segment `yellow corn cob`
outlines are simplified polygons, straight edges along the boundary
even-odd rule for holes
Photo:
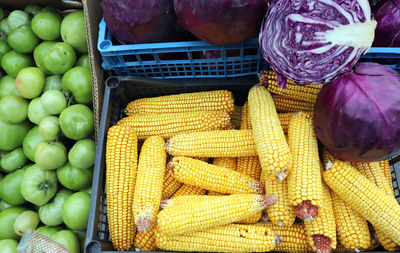
[[[327,169],[323,174],[324,179],[331,189],[339,195],[339,197],[370,222],[375,228],[380,230],[397,244],[399,245],[400,241],[400,206],[397,202],[396,199],[388,195],[349,164],[337,160],[332,164],[328,162]]]
[[[181,182],[199,187],[208,190],[228,194],[233,194],[256,193],[260,194],[264,191],[261,183],[244,174],[221,167],[209,164],[195,159],[184,157],[174,157],[168,165],[168,169],[172,171],[174,177]]]
[[[138,99],[129,103],[125,110],[127,115],[138,114],[163,113],[201,112],[208,111],[223,111],[231,114],[234,110],[234,100],[233,95],[230,91],[224,90],[216,90],[214,91],[198,92],[164,96]]]
[[[156,238],[155,237],[156,224],[150,228],[150,229],[145,232],[137,232],[135,240],[135,243],[136,251],[156,251],[157,249],[155,242]]]
[[[338,241],[346,248],[355,251],[369,248],[371,244],[369,228],[366,219],[351,209],[335,192],[331,192],[332,201],[335,218],[337,226],[337,231]]]
[[[336,234],[336,225],[334,213],[332,205],[332,201],[329,188],[324,182],[322,191],[323,195],[323,201],[321,207],[320,205],[318,216],[314,220],[304,223],[306,232],[308,235],[310,245],[313,249],[313,251],[322,252],[330,252],[331,250],[336,248],[337,241]]]
[[[241,120],[240,129],[252,129],[249,114],[248,102],[246,101],[242,108]]]
[[[205,195],[207,191],[207,190],[192,185],[184,184],[170,197],[172,198],[179,197],[177,196],[195,195]]]
[[[238,106],[235,106],[234,112],[232,113],[231,118],[231,123],[236,127],[234,128],[238,129],[240,128],[241,120],[241,113],[242,107]]]
[[[293,208],[290,204],[288,197],[288,189],[287,180],[282,181],[276,180],[270,177],[265,177],[265,191],[267,195],[271,194],[275,194],[278,196],[278,200],[275,204],[270,206],[267,208],[268,216],[272,223],[276,225],[283,226],[288,226],[292,225],[295,221],[296,215]]]
[[[273,195],[269,196],[265,196],[253,194],[235,194],[237,195],[217,196],[207,196],[200,201],[190,201],[176,205],[172,205],[160,211],[157,218],[157,223],[160,231],[170,236],[191,233],[209,228],[232,223],[249,217],[259,212],[276,201],[277,197]]]
[[[314,109],[314,103],[307,102],[294,100],[291,99],[280,95],[276,95],[274,96],[273,97],[273,101],[275,105],[277,111],[281,113],[297,112],[302,111],[313,111]]]
[[[106,169],[107,215],[110,237],[115,249],[122,251],[130,250],[133,247],[136,230],[132,208],[137,169],[137,137],[132,128],[120,126],[114,126],[108,129],[106,148]]]
[[[388,196],[392,196],[392,184],[388,182],[383,170],[382,169],[379,162],[364,163],[358,162],[353,162],[350,164],[358,170],[358,171],[372,182],[379,188],[385,192]],[[375,228],[376,233],[379,240],[384,248],[389,251],[395,251],[397,247],[396,243],[383,233],[379,228]]]
[[[210,111],[208,112],[175,113],[161,114],[149,114],[137,115],[137,114],[123,118],[117,123],[118,125],[129,126],[135,130],[140,140],[146,139],[151,136],[160,136],[164,138],[169,138],[178,133],[185,132],[189,132],[213,130],[224,129],[230,122],[230,117],[226,112]]]
[[[261,165],[258,156],[247,156],[243,157],[238,157],[237,160],[237,171],[245,174],[249,176],[250,176],[256,180],[260,180],[261,169]],[[250,120],[248,113],[248,103],[246,102],[242,108],[242,112],[241,125],[240,127],[242,130],[247,129],[251,129],[251,125]]]
[[[218,196],[222,196],[220,195],[187,195],[183,196],[178,196],[172,199],[170,199],[162,200],[161,203],[160,207],[163,209],[169,207],[173,205],[177,205],[189,203],[194,202],[199,202],[205,200],[210,200],[208,199]],[[251,215],[251,216],[238,221],[235,223],[239,223],[250,224],[258,222],[261,218],[262,212],[258,212],[258,213]]]
[[[288,189],[289,201],[295,208],[296,215],[300,218],[308,221],[318,215],[318,207],[320,207],[323,196],[322,193],[322,183],[319,157],[317,139],[313,128],[311,116],[306,113],[300,112],[293,116],[289,124],[288,140],[293,160],[292,168],[291,168],[288,179]]]
[[[256,85],[249,92],[248,98],[249,108],[249,114],[253,131],[254,140],[256,144],[258,154],[262,170],[266,170],[267,176],[276,176],[279,180],[283,180],[286,176],[285,172],[291,163],[291,159],[290,150],[285,138],[271,95],[265,88],[264,86]]]
[[[312,248],[309,246],[308,237],[304,228],[304,224],[300,223],[295,223],[289,226],[278,226],[270,222],[261,222],[254,225],[265,227],[271,229],[279,238],[275,241],[279,243],[274,250],[276,252],[299,252],[297,253],[304,252],[312,252]]]
[[[230,157],[218,157],[213,159],[213,165],[219,166],[235,171],[236,169],[236,158]],[[220,193],[215,191],[210,191],[206,193],[208,194],[206,195],[217,196],[224,195]]]
[[[210,131],[187,133],[178,134],[169,139],[166,144],[166,150],[170,155],[177,156],[202,157],[228,157],[251,156],[257,156],[257,151],[251,130],[220,130],[218,131]]]
[[[295,113],[293,112],[289,112],[291,113],[278,113],[278,116],[281,123],[282,128],[285,134],[289,133],[288,132],[288,129],[290,120]]]
[[[175,236],[167,236],[158,229],[156,232],[156,244],[158,248],[168,251],[181,251],[188,252],[192,251],[201,252],[262,252],[273,251],[276,245],[275,240],[275,234],[270,229],[253,225],[231,224],[183,235]]]
[[[269,71],[264,71],[259,74],[259,79],[261,84],[265,85],[270,92],[284,96],[294,100],[303,101],[314,103],[316,102],[317,96],[323,85],[314,84],[303,86],[297,84],[292,81],[287,79],[286,89],[282,89],[279,85],[277,81],[277,73],[271,70],[267,70]]]
[[[392,178],[391,171],[390,167],[389,160],[382,160],[384,161],[379,161],[379,165],[384,174],[386,179],[389,183],[390,188],[392,193],[392,195],[394,195],[394,191]]]
[[[164,178],[162,195],[162,199],[167,199],[169,198],[181,187],[182,183],[174,178],[170,170],[166,170],[166,172]]]
[[[133,211],[135,219],[135,223],[139,232],[143,232],[149,229],[155,221],[162,197],[163,183],[166,167],[166,153],[164,149],[165,143],[162,137],[154,136],[147,139],[146,140],[143,145],[140,153],[137,174],[137,178],[134,195],[133,207]]]
[[[239,172],[247,175],[258,181],[260,180],[261,172],[261,167],[260,162],[258,156],[249,156],[245,157],[238,157],[237,160],[237,171]]]

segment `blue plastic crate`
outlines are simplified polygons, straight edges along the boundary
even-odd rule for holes
[[[215,46],[203,41],[175,42],[163,43],[129,44],[121,45],[112,35],[108,29],[103,19],[100,23],[99,30],[98,48],[103,58],[103,68],[107,70],[113,70],[118,76],[125,76],[129,75],[134,76],[149,77],[165,79],[194,78],[229,78],[251,76],[255,75],[261,70],[267,69],[268,65],[262,56],[259,47],[258,38],[250,39],[239,44],[220,46]],[[361,58],[364,61],[372,61],[382,63],[400,71],[400,48],[371,48],[369,52]],[[208,58],[205,56],[212,54],[215,58]]]

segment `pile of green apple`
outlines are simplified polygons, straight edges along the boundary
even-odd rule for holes
[[[92,109],[92,90],[84,15],[82,11],[75,11],[64,15],[54,8],[29,5],[23,10],[4,11],[0,8],[0,60],[1,65],[0,76],[0,243],[0,252],[16,252],[18,241],[27,229],[34,229],[52,238],[64,246],[72,253],[81,252],[84,242],[89,212],[92,176],[95,157],[94,128],[94,119]]]

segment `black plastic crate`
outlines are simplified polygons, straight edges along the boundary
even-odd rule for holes
[[[128,76],[126,77],[111,77],[107,79],[106,84],[101,119],[98,141],[96,149],[96,158],[94,168],[91,203],[86,238],[86,243],[85,252],[117,252],[113,247],[109,236],[107,219],[106,215],[107,209],[106,205],[105,182],[105,158],[106,140],[108,128],[113,125],[124,116],[123,110],[131,100],[146,97],[151,97],[181,93],[226,89],[232,91],[235,97],[235,104],[242,106],[247,99],[248,90],[258,81],[254,78],[246,79],[221,80],[217,79],[195,80],[181,80],[173,81],[141,78]],[[391,159],[391,164],[393,184],[396,198],[400,203],[400,180],[400,156]]]

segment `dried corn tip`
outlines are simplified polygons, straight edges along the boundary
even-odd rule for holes
[[[114,126],[108,129],[106,148],[106,176],[107,216],[111,240],[115,249],[122,251],[130,250],[133,246],[136,232],[136,230],[132,208],[137,169],[137,146],[138,142],[137,137],[132,128],[121,126]]]
[[[277,95],[273,96],[273,101],[277,111],[281,113],[286,113],[304,111],[313,111],[314,109],[314,103],[307,102],[294,100],[283,96],[281,95]]]
[[[181,187],[182,183],[174,178],[172,175],[172,173],[170,170],[166,170],[166,172],[164,178],[162,195],[162,199],[167,199],[169,198]]]
[[[260,83],[266,86],[269,92],[270,92],[284,96],[294,100],[310,102],[311,103],[315,103],[317,98],[318,93],[319,93],[323,86],[322,85],[314,84],[303,86],[297,84],[292,81],[287,79],[286,83],[286,87],[282,89],[279,85],[277,79],[278,78],[277,73],[271,70],[260,72],[259,77]]]
[[[241,120],[240,129],[252,129],[251,124],[250,118],[249,115],[248,102],[245,102],[245,103],[242,108]]]
[[[329,187],[323,182],[323,200],[322,204],[319,208],[319,212],[317,217],[313,220],[305,223],[305,230],[309,237],[309,243],[313,250],[319,252],[330,252],[336,248],[337,241],[336,234],[336,223],[332,203]]]
[[[172,198],[179,197],[177,196],[195,195],[205,195],[207,192],[208,191],[202,188],[187,184],[182,184],[182,186],[170,197]]]
[[[219,166],[232,170],[236,171],[236,158],[232,157],[218,157],[213,159],[213,165]],[[224,194],[218,192],[212,191],[208,191],[207,194],[213,196],[213,195],[217,196],[222,195]]]
[[[400,207],[395,198],[386,194],[373,183],[364,176],[353,167],[347,163],[336,160],[333,164],[329,162],[323,175],[325,181],[333,191],[339,195],[339,197],[365,218],[377,229],[381,230],[385,235],[391,239],[399,246],[400,240]]]
[[[270,222],[262,222],[255,224],[258,226],[266,227],[272,230],[276,234],[279,239],[279,243],[273,251],[280,252],[312,252],[312,248],[308,243],[308,237],[304,228],[304,224],[300,223],[295,223],[291,225],[279,226],[274,224]]]
[[[252,156],[257,156],[257,151],[251,130],[220,130],[218,131],[208,131],[178,134],[169,139],[166,143],[165,149],[170,155],[177,156],[200,157],[229,157]]]
[[[271,96],[264,86],[256,85],[249,92],[248,98],[249,114],[255,143],[257,148],[257,152],[259,157],[262,170],[266,170],[267,176],[275,176],[282,181],[287,176],[286,171],[291,163],[291,156],[289,147],[285,139],[285,136],[283,131]]]
[[[385,176],[385,177],[390,184],[391,191],[394,196],[394,194],[393,181],[390,167],[389,160],[382,160],[384,161],[379,161],[379,165]]]
[[[169,113],[200,112],[209,111],[222,111],[231,114],[234,110],[234,98],[232,92],[225,90],[217,90],[213,91],[206,91],[202,92],[186,93],[156,97],[137,99],[129,103],[124,112],[128,115],[136,114]]]
[[[313,128],[311,116],[306,113],[300,112],[293,116],[289,124],[288,140],[291,151],[293,162],[288,178],[288,193],[290,202],[295,208],[296,216],[304,220],[309,221],[316,217],[323,198],[322,189],[322,182],[317,139]]]
[[[135,223],[139,232],[143,232],[149,229],[154,224],[159,208],[162,195],[164,175],[166,168],[166,153],[164,149],[165,143],[162,137],[154,136],[147,139],[144,143],[140,153],[137,174],[137,179],[135,187],[133,206],[133,211],[135,219]]]
[[[385,192],[385,194],[394,198],[394,196],[392,193],[392,183],[388,181],[382,168],[379,162],[362,163],[358,162],[353,162],[350,164],[358,170],[358,171],[372,182],[379,188]],[[395,251],[397,247],[396,243],[387,236],[378,228],[376,228],[376,233],[379,240],[381,244],[386,250],[391,251]]]
[[[230,123],[230,117],[226,112],[212,111],[207,112],[197,112],[179,113],[157,114],[153,114],[133,115],[123,118],[117,123],[118,125],[129,126],[133,128],[137,134],[139,139],[145,139],[151,136],[160,136],[164,138],[169,138],[178,133],[214,130],[223,129]]]
[[[232,113],[231,118],[231,122],[235,127],[235,129],[239,129],[240,128],[241,120],[241,115],[242,107],[238,106],[235,106],[234,112]]]
[[[153,225],[152,227],[145,232],[137,232],[135,240],[135,245],[136,251],[156,251],[157,249],[155,242],[156,239],[155,236],[156,225]]]
[[[209,164],[195,159],[184,157],[174,157],[168,165],[168,169],[172,171],[174,177],[185,184],[196,186],[208,190],[228,194],[237,194],[252,193],[263,194],[263,188],[261,183],[244,174],[221,167]]]
[[[295,221],[296,215],[293,206],[291,206],[288,197],[288,189],[287,180],[281,181],[273,179],[275,178],[266,177],[265,181],[265,191],[267,195],[274,194],[278,195],[278,200],[275,204],[270,206],[267,208],[268,216],[272,223],[276,225],[283,226],[288,226],[292,225]]]
[[[161,249],[169,251],[183,251],[187,252],[191,251],[202,252],[265,252],[274,250],[276,238],[274,233],[270,229],[253,225],[230,224],[188,234],[173,236],[167,236],[158,229],[156,233],[156,245]]]
[[[209,228],[232,223],[249,217],[259,212],[268,206],[272,204],[277,200],[276,196],[265,196],[253,194],[237,194],[239,195],[215,196],[212,197],[208,196],[196,202],[196,199],[175,205],[170,205],[158,214],[157,224],[160,231],[170,236],[191,233]]]
[[[236,171],[247,175],[258,181],[260,180],[261,172],[261,165],[258,156],[248,156],[246,157],[238,157],[237,160],[237,167]]]
[[[337,232],[338,240],[344,248],[350,249],[352,251],[365,250],[371,246],[370,233],[367,220],[357,213],[338,196],[335,192],[331,192],[332,201],[335,218],[337,226]]]

